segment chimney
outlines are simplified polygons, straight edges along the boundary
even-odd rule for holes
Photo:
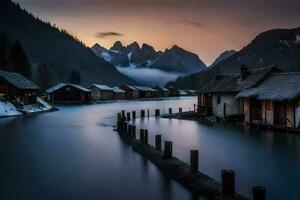
[[[242,65],[240,68],[240,78],[241,80],[245,80],[248,75],[248,67],[247,69],[246,65]]]

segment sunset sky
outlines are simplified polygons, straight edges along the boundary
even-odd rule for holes
[[[91,47],[96,42],[105,47],[110,47],[117,39],[126,44],[136,41],[140,44],[147,43],[159,50],[163,50],[170,47],[175,44],[195,53],[208,65],[223,51],[232,49],[239,50],[253,39],[259,33],[266,30],[276,28],[292,28],[300,26],[300,0],[253,0],[249,1],[243,0],[13,0],[29,11],[43,19],[69,31]]]

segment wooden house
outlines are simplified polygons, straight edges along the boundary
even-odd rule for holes
[[[112,88],[105,85],[94,84],[90,86],[89,85],[88,89],[91,90],[91,100],[93,101],[106,100],[110,100],[114,99],[114,92]]]
[[[252,87],[240,92],[236,97],[244,99],[244,106],[245,122],[253,124],[259,123],[260,124],[280,127],[284,127],[299,128],[300,126],[300,73],[273,73],[261,83],[259,85]]]
[[[254,70],[249,70],[245,67],[241,67],[240,73],[231,75],[226,75],[218,76],[210,82],[202,87],[199,91],[198,98],[198,110],[199,114],[204,115],[213,115],[219,118],[222,118],[234,116],[244,116],[244,104],[243,99],[236,98],[236,95],[243,90],[252,87],[261,82],[273,72],[277,72],[280,70],[275,66],[270,66],[270,67]]]
[[[180,96],[180,93],[178,89],[172,86],[168,86],[170,87],[167,87],[169,91],[171,97],[176,97]]]
[[[138,86],[133,86],[138,90],[139,94],[139,98],[152,98],[154,94],[154,90],[148,87]]]
[[[54,103],[86,103],[90,102],[91,98],[91,92],[90,90],[79,85],[73,84],[67,83],[69,84],[62,83],[60,83],[50,88],[45,92],[47,92],[49,101],[53,102]]]
[[[164,87],[162,87],[156,86],[158,87],[153,88],[158,91],[158,96],[161,97],[169,97],[170,95],[170,93],[168,89]]]
[[[125,85],[123,85],[119,88],[125,91],[125,98],[128,99],[134,99],[139,98],[139,91],[133,86]]]
[[[125,99],[125,91],[121,89],[118,87],[113,87],[112,90],[113,88],[114,98],[116,100],[121,100]]]
[[[33,82],[21,75],[17,73],[13,73],[0,70],[0,95],[4,97],[6,99],[11,101],[13,100],[17,102],[25,105],[36,104],[37,96],[40,91],[40,88]]]

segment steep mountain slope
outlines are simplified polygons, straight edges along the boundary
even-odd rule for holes
[[[82,82],[85,85],[93,83],[103,83],[112,85],[116,85],[124,83],[130,83],[135,82],[117,71],[114,66],[107,62],[103,59],[96,56],[91,50],[78,40],[64,31],[50,25],[50,23],[45,23],[34,17],[26,11],[21,9],[18,5],[8,0],[0,0],[0,28],[0,34],[5,34],[9,40],[10,44],[18,40],[22,43],[28,55],[31,64],[34,70],[40,63],[45,63],[51,69],[52,79],[54,82],[61,81],[67,82],[73,69],[80,71]]]
[[[168,49],[164,52],[157,51],[151,46],[147,44],[143,44],[141,48],[138,43],[135,42],[127,46],[123,46],[121,42],[117,41],[110,50],[99,48],[100,44],[96,44],[90,49],[100,57],[105,58],[108,52],[111,58],[110,62],[116,66],[121,67],[127,67],[134,66],[138,68],[144,68],[157,69],[162,71],[167,72],[182,74],[189,74],[201,71],[206,70],[206,66],[200,59],[197,55],[187,51],[177,46],[174,46],[170,49]]]
[[[216,59],[209,67],[212,67],[216,65],[222,61],[225,60],[236,53],[238,51],[232,50],[228,50],[230,51],[226,51],[219,55]]]
[[[196,89],[200,87],[204,84],[209,80],[213,78],[219,74],[226,74],[235,73],[239,71],[241,65],[245,64],[248,68],[253,69],[264,67],[271,65],[277,65],[281,70],[286,71],[300,71],[300,28],[293,29],[277,29],[264,32],[260,34],[248,45],[238,52],[226,59],[222,61],[205,72],[203,73],[198,73],[188,76],[180,78],[168,84],[183,88],[192,88]]]

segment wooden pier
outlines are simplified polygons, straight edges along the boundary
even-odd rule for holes
[[[190,150],[190,165],[173,156],[173,149],[174,147],[172,141],[164,141],[164,149],[162,149],[162,135],[155,135],[155,147],[148,144],[148,129],[140,129],[140,140],[136,140],[136,133],[137,127],[121,117],[125,112],[118,114],[117,130],[122,140],[132,146],[133,150],[149,160],[157,166],[163,173],[167,177],[176,181],[189,190],[195,195],[215,200],[243,200],[249,199],[235,192],[235,172],[224,168],[220,173],[221,179],[221,183],[200,172],[199,171],[199,151],[194,149]],[[266,190],[263,186],[256,186],[252,188],[252,200],[265,200]],[[160,115],[159,111],[155,110],[155,118]],[[145,117],[143,109],[140,117]],[[178,109],[181,114],[183,109]]]

